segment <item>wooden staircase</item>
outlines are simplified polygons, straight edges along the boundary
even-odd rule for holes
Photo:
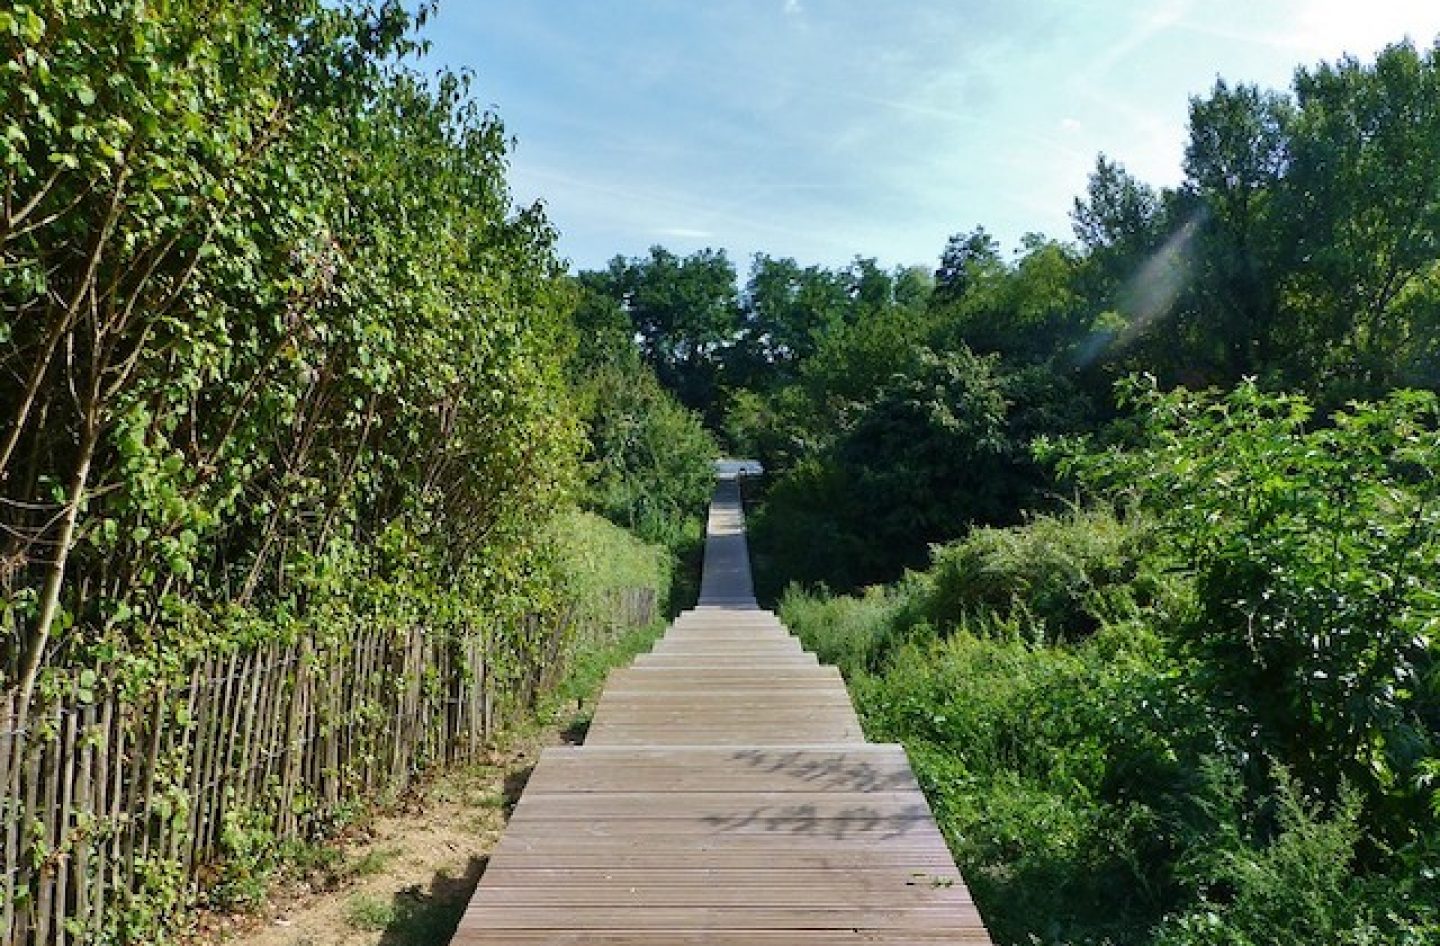
[[[986,944],[990,941],[900,746],[867,744],[839,673],[803,650],[772,613],[758,609],[753,594],[737,481],[722,478],[711,507],[700,606],[681,615],[649,653],[610,675],[583,746],[544,751],[452,941],[467,946],[566,944],[593,946],[818,946],[822,944]]]

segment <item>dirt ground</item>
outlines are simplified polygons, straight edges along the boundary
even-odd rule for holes
[[[479,763],[442,774],[396,812],[382,816],[325,852],[324,865],[312,871],[310,876],[273,892],[267,905],[255,915],[204,915],[190,946],[445,946],[449,941],[529,773],[542,747],[567,742],[567,734],[556,727],[520,735]]]

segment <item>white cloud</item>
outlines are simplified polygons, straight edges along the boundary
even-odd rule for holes
[[[1349,0],[1292,0],[1282,7],[1264,8],[1263,15],[1253,13],[1241,16],[1211,13],[1186,18],[1179,26],[1211,38],[1267,47],[1307,59],[1332,59],[1346,52],[1365,60],[1387,44],[1408,37],[1423,48],[1432,44],[1440,33],[1440,4],[1430,0],[1372,0],[1363,4]]]
[[[677,239],[698,240],[711,239],[714,235],[712,231],[682,227],[662,227],[653,231],[655,235]]]
[[[1431,0],[1373,0],[1364,4],[1346,0],[1314,0],[1299,9],[1291,41],[1296,48],[1317,56],[1332,57],[1346,51],[1367,59],[1389,42],[1397,41],[1407,34],[1421,46],[1429,45],[1440,31],[1440,5]]]

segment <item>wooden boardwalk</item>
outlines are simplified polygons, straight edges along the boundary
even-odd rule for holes
[[[700,606],[680,616],[650,653],[610,675],[583,747],[544,751],[452,941],[459,946],[700,946],[819,946],[823,944],[986,944],[990,942],[899,745],[867,745],[838,671],[821,665],[754,599],[737,483],[721,479],[711,507]]]

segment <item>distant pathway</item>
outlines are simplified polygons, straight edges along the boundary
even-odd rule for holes
[[[823,944],[986,944],[990,942],[899,745],[867,745],[838,671],[818,664],[754,598],[737,481],[721,478],[710,510],[700,605],[680,616],[650,653],[610,675],[584,746],[544,751],[452,942],[458,946],[701,946],[819,946]]]

